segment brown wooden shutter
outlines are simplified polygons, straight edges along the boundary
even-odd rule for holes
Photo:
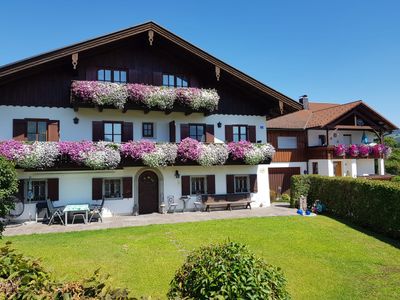
[[[214,125],[212,124],[207,124],[206,127],[206,143],[214,143]]]
[[[169,141],[172,143],[176,143],[176,128],[175,121],[171,121],[170,123],[169,121]]]
[[[134,141],[133,140],[133,123],[131,122],[124,122],[122,128],[122,142]]]
[[[95,142],[104,140],[104,128],[103,121],[93,121],[92,124],[92,140]]]
[[[56,142],[59,141],[59,121],[57,120],[49,120],[47,124],[48,128],[48,141]]]
[[[86,72],[86,80],[92,81],[96,81],[97,79],[97,68],[95,67],[87,67]]]
[[[213,194],[217,193],[215,191],[215,175],[208,175],[206,176],[207,184],[207,194]]]
[[[123,177],[123,198],[132,198],[132,177]]]
[[[179,125],[181,126],[181,140],[185,139],[185,138],[189,137],[189,125],[187,124],[183,124]]]
[[[27,124],[26,120],[22,119],[13,119],[13,138],[14,140],[23,141],[27,140]]]
[[[92,200],[98,200],[102,199],[103,195],[103,189],[102,185],[103,183],[103,179],[101,178],[92,178]]]
[[[226,175],[226,185],[227,193],[234,193],[234,175]]]
[[[194,76],[191,76],[189,80],[190,87],[194,87],[199,88],[200,86],[198,79]]]
[[[233,126],[231,125],[225,125],[225,141],[228,142],[232,142],[233,140]]]
[[[190,176],[182,176],[181,179],[182,196],[185,195],[190,195]]]
[[[247,127],[248,133],[248,140],[253,143],[256,143],[257,139],[256,141],[256,126],[249,126]]]
[[[163,79],[162,72],[153,72],[153,85],[158,86],[162,86],[163,84]]]
[[[21,200],[25,200],[25,195],[24,190],[25,192],[24,185],[25,181],[24,179],[20,179],[18,183],[18,191],[16,195],[17,198]]]
[[[48,198],[52,201],[58,201],[59,199],[59,179],[57,178],[52,178],[47,180],[47,190]]]
[[[249,174],[250,184],[250,192],[255,193],[257,193],[258,189],[257,184],[257,175],[255,174],[251,174],[250,176]]]

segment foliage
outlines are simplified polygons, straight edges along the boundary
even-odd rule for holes
[[[400,183],[400,176],[396,176],[394,177],[393,177],[391,181],[393,182],[397,182]]]
[[[168,294],[169,299],[179,299],[183,298],[188,299],[291,299],[286,289],[286,280],[280,269],[266,263],[262,260],[255,257],[244,245],[232,242],[222,244],[207,246],[194,251],[188,256],[185,263],[176,273],[170,285],[170,290]]]
[[[395,175],[400,175],[400,143],[397,142],[394,138],[390,137],[385,137],[385,143],[390,146],[393,150],[391,156],[386,160],[385,161],[385,168],[388,173]]]
[[[108,276],[102,278],[97,270],[91,277],[80,281],[63,283],[55,281],[49,273],[41,266],[40,261],[28,258],[18,253],[10,247],[11,242],[7,242],[0,250],[0,297],[8,299],[77,299],[137,299],[128,296],[128,291],[124,289],[112,288],[107,282]]]
[[[357,224],[385,234],[395,238],[400,238],[400,206],[400,187],[397,183],[385,181],[336,177],[327,177],[315,175],[301,176],[297,175],[292,177],[292,184],[291,189],[293,198],[297,200],[300,193],[308,197],[308,204],[312,203],[318,199],[324,203],[330,213],[349,220]]]
[[[121,157],[130,158],[137,161],[141,160],[146,165],[152,167],[160,167],[172,165],[177,161],[184,162],[194,162],[204,166],[221,165],[225,164],[230,155],[233,160],[240,160],[249,165],[259,164],[272,157],[275,150],[270,144],[252,144],[248,142],[231,143],[227,146],[221,143],[211,144],[205,144],[187,137],[178,144],[172,143],[157,144],[149,140],[131,141],[120,145],[108,142],[93,142],[89,141],[71,142],[43,142],[27,143],[19,141],[0,141],[0,155],[15,162],[18,167],[29,169],[43,169],[53,167],[60,161],[67,161],[93,169],[115,169],[121,163]]]
[[[295,175],[291,177],[290,199],[290,206],[293,207],[297,207],[299,202],[300,196],[306,196],[309,194],[311,183],[311,178],[313,175]]]
[[[339,144],[334,146],[334,152],[335,156],[343,157],[347,155],[354,158],[358,157],[362,157],[364,158],[370,156],[377,158],[383,155],[387,158],[389,158],[393,149],[390,146],[382,144],[369,145],[361,144],[360,145],[352,144],[347,146],[343,144]]]
[[[281,201],[284,202],[289,202],[290,204],[291,200],[290,195],[286,194],[283,194],[281,198]]]
[[[0,218],[4,218],[10,210],[14,208],[13,203],[11,200],[11,196],[18,192],[18,180],[16,171],[13,164],[4,158],[0,156]],[[0,238],[4,227],[3,229],[3,224],[0,220]]]
[[[142,105],[150,109],[155,108],[163,110],[167,110],[172,109],[175,103],[196,111],[202,110],[213,111],[217,109],[220,96],[215,89],[183,88],[176,88],[138,84],[120,84],[107,82],[89,81],[73,81],[71,88],[71,92],[74,100],[82,101],[92,103],[98,105],[112,105],[120,109],[124,107],[126,103],[133,103]]]

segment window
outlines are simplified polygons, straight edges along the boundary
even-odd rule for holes
[[[119,122],[104,122],[104,141],[110,142],[121,143],[122,137],[122,124]]]
[[[189,137],[196,140],[200,142],[205,142],[205,125],[203,124],[189,124]]]
[[[142,123],[142,135],[143,137],[152,138],[154,137],[154,124],[152,123]]]
[[[318,162],[313,162],[312,165],[312,174],[318,174]]]
[[[297,149],[297,137],[278,137],[278,148],[281,149]]]
[[[122,197],[121,194],[121,179],[104,179],[104,189],[103,194],[105,198],[118,198]]]
[[[233,141],[236,142],[240,141],[244,141],[248,140],[247,133],[247,126],[245,125],[234,125],[233,128]]]
[[[110,82],[121,83],[126,83],[127,81],[127,72],[123,70],[100,69],[99,69],[97,73],[97,80],[100,81]]]
[[[27,137],[28,141],[47,141],[47,121],[42,121],[28,120],[27,123]]]
[[[324,135],[319,135],[318,137],[319,141],[319,145],[322,146],[326,145],[326,136]]]
[[[235,176],[234,185],[235,194],[236,193],[240,193],[249,192],[249,176],[239,175],[241,176]]]
[[[27,182],[28,187],[27,188],[27,199],[32,199],[32,201],[45,201],[47,198],[47,193],[46,180],[35,180],[31,181],[30,186]]]
[[[204,176],[200,177],[191,177],[191,194],[194,195],[199,193],[200,194],[206,194],[206,180]]]
[[[188,80],[187,78],[183,76],[179,76],[168,74],[163,74],[163,86],[170,87],[188,87]]]

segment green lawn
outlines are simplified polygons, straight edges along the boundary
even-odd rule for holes
[[[110,273],[116,286],[127,287],[132,290],[134,295],[148,295],[164,298],[174,272],[182,263],[188,251],[201,245],[228,240],[237,241],[247,244],[251,250],[268,262],[282,268],[288,280],[288,287],[293,299],[385,299],[398,298],[400,294],[400,244],[389,240],[383,241],[327,217],[319,216],[314,218],[296,217],[277,217],[225,220],[167,225],[160,225],[93,231],[12,237],[3,239],[2,243],[10,239],[16,248],[33,257],[42,257],[44,265],[60,279],[76,279],[89,274],[99,267],[106,273]]]

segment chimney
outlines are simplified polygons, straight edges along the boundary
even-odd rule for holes
[[[299,101],[303,106],[305,110],[308,110],[309,108],[309,103],[308,96],[306,95],[304,95],[300,97]]]

